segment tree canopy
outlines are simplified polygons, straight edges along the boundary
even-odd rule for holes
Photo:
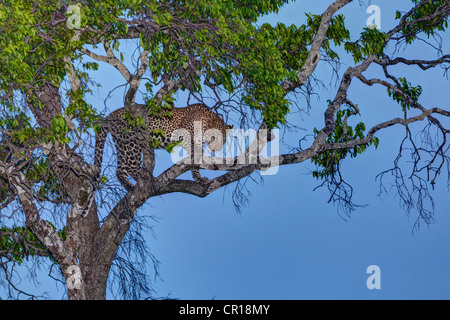
[[[422,71],[441,66],[446,76],[450,65],[450,55],[428,42],[430,38],[442,43],[447,32],[450,3],[445,0],[411,0],[411,8],[398,8],[395,28],[384,33],[373,26],[364,26],[358,35],[351,34],[346,25],[349,18],[339,12],[347,5],[359,5],[350,0],[335,0],[321,13],[307,13],[304,25],[260,24],[259,19],[280,9],[288,0],[242,1],[214,0],[208,1],[104,0],[56,1],[2,0],[0,8],[0,221],[13,217],[14,224],[0,227],[0,262],[7,279],[12,267],[30,257],[43,257],[58,269],[67,286],[68,299],[105,299],[107,283],[113,261],[125,268],[124,239],[134,236],[134,245],[127,244],[127,251],[144,250],[139,237],[130,230],[130,224],[139,220],[135,213],[152,197],[178,192],[204,197],[223,187],[276,165],[292,165],[307,161],[316,165],[312,175],[330,190],[330,200],[340,203],[345,210],[353,211],[352,189],[341,176],[341,164],[382,143],[376,133],[396,125],[403,126],[408,134],[400,147],[400,157],[405,143],[412,143],[408,151],[413,164],[409,178],[412,184],[407,186],[400,164],[380,175],[393,174],[397,191],[407,207],[417,206],[420,220],[429,221],[433,214],[422,203],[430,197],[427,187],[434,187],[438,176],[446,170],[450,177],[447,136],[449,111],[447,106],[425,106],[421,102],[422,87],[391,71],[398,65],[417,67]],[[316,67],[321,64],[338,65],[345,57],[352,57],[353,63],[340,75],[336,70],[337,84],[335,93],[323,106],[323,119],[309,134],[313,137],[306,148],[294,147],[290,152],[265,158],[260,153],[275,137],[269,134],[258,140],[254,149],[249,144],[243,152],[245,162],[238,156],[220,161],[207,156],[201,164],[177,162],[158,175],[154,173],[155,159],[153,149],[148,146],[143,150],[141,172],[135,188],[127,193],[104,169],[93,166],[94,138],[101,128],[106,111],[89,103],[89,96],[106,83],[96,83],[95,74],[110,65],[122,78],[123,104],[130,116],[130,126],[139,127],[145,114],[179,105],[176,99],[178,92],[185,92],[191,100],[203,102],[227,120],[234,121],[245,129],[254,128],[258,134],[291,127],[286,118],[298,107],[295,101],[299,96],[311,97]],[[366,129],[364,111],[353,101],[349,90],[354,80],[368,86],[383,86],[394,104],[399,104],[396,116]],[[438,56],[430,59],[401,57],[399,48],[412,47],[421,41],[426,42]],[[139,278],[140,285],[126,297],[138,297],[149,292],[145,274],[131,268],[130,277]],[[198,181],[183,178],[183,173],[200,169],[218,173],[214,178]],[[409,126],[421,122],[425,137],[419,146]],[[369,68],[378,68],[380,77],[370,78]],[[117,279],[126,282],[127,274],[118,272]],[[98,205],[108,203],[106,212],[100,212]],[[100,173],[100,183],[94,179]],[[438,133],[431,137],[431,129]],[[88,216],[80,216],[85,209]]]

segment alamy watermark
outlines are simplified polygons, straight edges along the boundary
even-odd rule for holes
[[[79,4],[75,4],[77,5],[72,5],[68,6],[67,13],[71,15],[67,18],[67,27],[70,29],[76,29],[80,28],[81,24],[81,5]]]
[[[371,275],[367,278],[366,284],[367,288],[371,290],[376,289],[381,289],[381,270],[379,266],[377,265],[371,265],[367,267],[366,272],[366,273]]]
[[[77,265],[71,265],[67,268],[66,273],[68,274],[66,282],[67,284],[68,289],[76,289],[78,290],[82,288],[82,279],[81,270],[79,266]]]
[[[371,15],[367,18],[366,22],[366,26],[369,28],[377,29],[381,29],[381,10],[379,6],[377,5],[371,5],[367,7],[366,13]]]
[[[261,175],[273,175],[278,172],[279,158],[279,129],[268,130],[263,128],[257,131],[253,129],[227,129],[225,138],[221,130],[215,129],[209,129],[203,132],[201,121],[194,121],[194,137],[191,137],[190,131],[186,129],[175,129],[171,136],[171,141],[176,141],[183,140],[182,146],[176,146],[171,153],[171,160],[175,163],[181,161],[188,164],[225,165],[229,166],[251,164],[262,164]],[[202,149],[205,142],[208,142],[207,149],[210,155]]]

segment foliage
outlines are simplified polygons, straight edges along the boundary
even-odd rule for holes
[[[401,105],[404,112],[405,109],[410,110],[412,103],[417,103],[422,92],[422,88],[419,84],[417,87],[411,86],[411,83],[406,80],[406,78],[399,78],[399,82],[396,87],[398,91],[393,90],[389,88],[387,90],[389,96],[395,101]],[[407,99],[405,99],[405,96],[410,97]]]
[[[195,97],[213,94],[218,98],[228,97],[227,103],[217,103],[215,107],[240,115],[242,120],[250,113],[263,122],[261,128],[288,128],[287,119],[300,92],[310,98],[314,81],[321,83],[314,73],[319,57],[321,61],[338,67],[346,54],[352,58],[355,66],[349,66],[343,77],[335,99],[326,106],[324,130],[314,127],[314,143],[307,156],[299,153],[280,156],[284,165],[309,158],[316,167],[312,177],[322,180],[336,177],[343,159],[358,157],[372,145],[379,146],[378,137],[368,136],[364,121],[353,124],[356,117],[361,116],[358,107],[347,100],[347,91],[354,76],[367,85],[382,85],[387,87],[387,94],[403,108],[403,116],[381,124],[374,131],[396,124],[404,125],[427,118],[440,129],[444,137],[444,143],[428,153],[433,159],[426,165],[428,171],[438,175],[448,157],[444,156],[447,131],[432,114],[449,115],[437,107],[425,114],[407,120],[407,110],[423,111],[427,108],[420,106],[421,85],[413,86],[405,76],[397,78],[389,73],[388,67],[398,63],[419,66],[424,69],[449,63],[448,54],[432,61],[399,59],[390,59],[386,53],[389,43],[412,45],[423,33],[428,38],[440,38],[438,32],[448,29],[449,2],[445,0],[412,1],[413,8],[409,12],[396,11],[397,26],[385,33],[373,28],[363,28],[357,38],[346,27],[346,18],[332,7],[342,7],[352,1],[334,1],[326,22],[325,15],[307,13],[304,25],[259,24],[259,19],[265,15],[276,13],[289,0],[178,0],[83,0],[77,1],[57,0],[2,0],[0,8],[0,210],[12,205],[20,205],[23,197],[30,196],[31,210],[50,203],[60,208],[66,203],[77,209],[98,200],[92,195],[109,184],[108,176],[98,174],[88,160],[94,152],[88,142],[93,133],[100,133],[103,118],[88,99],[100,85],[94,81],[94,75],[108,63],[122,74],[126,94],[124,99],[126,130],[138,130],[145,127],[144,117],[133,112],[139,98],[144,101],[143,107],[152,116],[171,117],[178,91],[187,91]],[[27,257],[41,255],[56,259],[56,252],[63,253],[66,244],[79,259],[95,256],[78,254],[83,249],[77,241],[88,233],[80,228],[92,227],[95,234],[88,240],[99,241],[103,235],[110,245],[94,243],[91,248],[101,251],[98,256],[111,261],[137,210],[151,197],[173,192],[184,192],[203,197],[217,189],[251,174],[256,168],[235,162],[232,169],[215,164],[211,170],[228,172],[216,178],[193,181],[178,179],[184,172],[197,170],[180,165],[170,168],[156,178],[150,170],[141,170],[139,185],[147,184],[140,194],[130,192],[115,205],[105,205],[112,210],[106,218],[97,219],[98,226],[73,223],[67,236],[64,229],[56,231],[62,241],[72,234],[74,238],[53,249],[40,242],[28,218],[26,227],[0,227],[0,252],[10,260],[21,264]],[[361,74],[373,63],[382,67],[387,80],[367,79]],[[133,70],[129,72],[130,45],[135,47],[132,64]],[[73,19],[73,12],[68,9],[71,4],[80,12],[79,19]],[[41,227],[50,225],[52,231],[57,229],[50,223],[40,219]],[[154,130],[152,134],[164,136],[163,130]],[[158,143],[155,138],[149,143],[156,148]],[[416,159],[422,150],[414,149]],[[438,165],[432,162],[439,158],[443,161]],[[171,152],[175,144],[171,144],[166,149]],[[40,212],[33,212],[37,222]],[[75,28],[69,22],[80,22]],[[68,224],[78,220],[67,219]],[[85,266],[93,261],[83,261]]]
[[[319,168],[312,172],[313,177],[323,180],[328,177],[332,177],[336,174],[341,163],[349,154],[351,158],[354,158],[361,154],[372,144],[377,148],[379,144],[379,139],[375,137],[367,144],[357,145],[352,148],[326,151],[316,156],[311,158],[311,162]],[[357,139],[363,139],[365,136],[364,132],[366,129],[365,123],[361,122],[357,123],[355,127],[347,125],[347,121],[348,117],[360,114],[351,108],[348,109],[338,110],[336,114],[335,125],[335,129],[333,133],[327,137],[327,143],[343,143]],[[314,127],[314,133],[316,137],[319,131]]]
[[[380,58],[383,52],[387,38],[387,36],[385,33],[381,32],[374,28],[364,28],[364,29],[359,40],[352,42],[346,42],[344,46],[345,50],[353,55],[354,60],[355,64],[359,63],[369,56],[373,54]]]
[[[444,31],[448,26],[448,19],[442,19],[443,15],[445,17],[446,12],[441,10],[449,2],[446,0],[433,0],[427,1],[411,0],[416,5],[420,5],[420,7],[409,15],[405,17],[398,9],[396,12],[395,18],[399,20],[402,19],[406,21],[406,26],[401,31],[405,38],[407,44],[411,45],[417,38],[417,33],[424,33],[429,38],[436,35],[437,31]],[[431,23],[424,18],[430,16],[435,17]]]
[[[46,246],[39,241],[31,229],[26,227],[18,226],[9,227],[1,226],[0,229],[0,256],[7,257],[8,260],[17,262],[19,265],[31,258],[38,256],[48,256],[52,262],[57,263],[56,261],[47,250]],[[55,226],[51,222],[47,221],[55,230],[60,238],[64,240],[66,238],[65,229],[57,230]]]

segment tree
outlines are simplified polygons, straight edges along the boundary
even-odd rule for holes
[[[113,263],[125,272],[114,275],[122,284],[131,280],[136,287],[124,296],[138,297],[149,292],[145,274],[130,264],[130,253],[146,252],[140,238],[137,210],[153,197],[178,192],[204,197],[221,188],[275,165],[292,165],[311,160],[318,168],[311,174],[330,190],[330,200],[338,203],[348,212],[354,209],[351,186],[342,178],[340,168],[345,159],[355,157],[379,143],[376,133],[396,125],[403,126],[407,134],[400,147],[399,159],[407,149],[413,165],[406,181],[400,161],[390,170],[381,173],[380,177],[392,173],[398,193],[408,209],[417,204],[420,219],[429,222],[433,214],[423,203],[430,198],[428,186],[434,187],[437,178],[449,164],[446,122],[450,112],[438,106],[426,107],[420,103],[421,87],[392,72],[396,65],[416,66],[422,70],[441,66],[447,74],[450,56],[434,46],[439,57],[429,60],[400,58],[397,48],[416,46],[418,40],[439,38],[448,28],[449,1],[412,1],[411,9],[396,12],[397,25],[386,33],[372,27],[364,28],[356,41],[352,41],[340,10],[354,1],[350,0],[335,0],[321,15],[309,14],[306,25],[296,26],[256,24],[260,17],[277,11],[287,0],[247,1],[172,1],[128,0],[119,2],[106,0],[84,1],[70,5],[65,1],[3,1],[0,5],[0,108],[0,206],[2,219],[13,217],[16,224],[1,227],[0,255],[7,286],[15,288],[10,278],[12,268],[29,257],[45,259],[59,272],[66,285],[68,299],[104,299]],[[123,104],[127,111],[130,130],[140,126],[145,113],[171,108],[177,91],[188,92],[190,100],[205,101],[208,94],[214,97],[212,109],[229,119],[236,118],[243,128],[258,128],[255,142],[248,145],[241,155],[223,159],[205,155],[201,163],[177,162],[160,174],[155,174],[155,155],[150,143],[143,144],[142,167],[134,189],[127,192],[116,183],[109,172],[92,165],[95,146],[90,142],[101,127],[104,115],[86,100],[95,87],[94,72],[108,65],[118,70],[125,84]],[[306,149],[296,148],[286,154],[264,157],[261,151],[274,137],[276,128],[290,128],[286,118],[295,106],[294,99],[299,95],[311,96],[311,83],[316,82],[314,72],[319,63],[339,64],[344,55],[352,55],[354,64],[340,76],[335,94],[324,107],[324,121],[312,132],[313,140]],[[349,89],[356,79],[368,86],[384,86],[392,99],[400,105],[397,116],[366,129],[364,122],[353,123],[356,116],[364,116],[358,105],[351,100]],[[217,177],[196,181],[181,178],[182,174],[194,170],[217,172]],[[412,132],[412,124],[422,123],[422,144],[418,145]],[[381,77],[367,78],[369,67],[382,69]],[[125,61],[126,54],[130,43],[135,49],[130,61]],[[105,201],[109,209],[104,213],[97,207]],[[386,52],[390,45],[396,47],[391,55]]]

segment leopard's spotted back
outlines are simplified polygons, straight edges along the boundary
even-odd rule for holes
[[[172,142],[178,142],[184,138],[175,134],[181,129],[188,133],[192,140],[196,134],[195,129],[195,121],[201,122],[202,136],[208,129],[216,129],[221,131],[224,141],[226,138],[226,130],[233,127],[226,125],[220,117],[203,104],[194,104],[183,108],[172,108],[172,117],[164,116],[148,116],[144,117],[145,128],[139,127],[133,128],[129,128],[127,121],[124,118],[126,112],[125,108],[118,109],[106,117],[100,133],[96,135],[95,159],[95,163],[100,172],[104,146],[108,133],[112,134],[117,153],[117,168],[116,175],[121,184],[128,190],[132,190],[134,186],[129,179],[130,176],[137,181],[142,160],[142,148],[150,146],[150,141],[143,141],[144,136],[151,137],[159,142],[158,148],[165,148]],[[217,144],[213,149],[217,150],[221,148],[223,141]],[[184,142],[188,145],[193,145],[193,140]],[[163,131],[164,135],[152,131]],[[204,145],[207,141],[201,141]],[[208,141],[210,144],[214,141]]]

